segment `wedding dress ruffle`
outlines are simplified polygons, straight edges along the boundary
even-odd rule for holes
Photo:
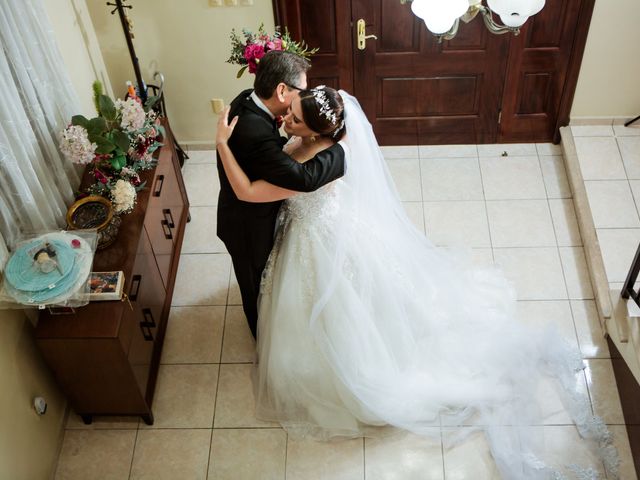
[[[544,461],[544,418],[535,398],[542,381],[553,378],[566,409],[583,437],[597,450],[611,479],[616,477],[617,458],[606,425],[591,413],[591,405],[578,380],[583,364],[579,352],[567,345],[554,330],[540,331],[517,322],[515,291],[498,269],[473,267],[467,258],[436,247],[411,225],[396,194],[371,128],[354,98],[341,91],[346,103],[348,169],[345,177],[317,191],[292,197],[283,205],[274,248],[263,276],[259,313],[257,360],[254,378],[258,418],[279,422],[290,434],[321,439],[383,434],[385,424],[426,436],[441,435],[440,425],[472,427],[446,429],[454,440],[461,441],[472,431],[483,430],[500,473],[505,479],[598,479],[597,465],[548,465]]]

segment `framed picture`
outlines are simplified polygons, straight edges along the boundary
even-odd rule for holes
[[[124,281],[124,275],[122,271],[113,271],[109,272],[92,272],[89,278],[90,295],[89,296],[90,301],[98,301],[121,300],[123,295]]]

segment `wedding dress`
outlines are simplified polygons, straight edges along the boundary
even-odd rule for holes
[[[257,357],[254,379],[257,417],[278,422],[291,434],[321,439],[375,435],[377,426],[390,425],[422,435],[440,435],[441,424],[471,426],[484,431],[500,474],[506,479],[598,478],[593,466],[567,465],[565,469],[549,467],[542,460],[541,427],[544,423],[535,396],[542,378],[554,377],[566,408],[584,438],[588,438],[605,462],[609,474],[615,478],[616,458],[608,432],[601,420],[592,416],[588,397],[579,390],[578,374],[583,367],[581,357],[554,333],[531,330],[515,320],[515,292],[498,269],[471,267],[467,260],[435,246],[412,225],[403,210],[371,128],[356,99],[341,91],[345,103],[347,170],[345,177],[316,191],[291,197],[282,207],[274,248],[263,276],[259,306]],[[472,430],[459,428],[459,437]]]

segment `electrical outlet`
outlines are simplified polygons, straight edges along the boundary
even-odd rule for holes
[[[224,0],[225,5],[228,6],[237,6],[238,4],[238,0]]]
[[[212,7],[219,7],[223,6],[223,0],[209,0],[209,6]]]
[[[224,103],[223,99],[219,98],[214,98],[212,99],[211,100],[211,106],[214,114],[218,114],[224,110]]]

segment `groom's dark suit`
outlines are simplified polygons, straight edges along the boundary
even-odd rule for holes
[[[344,151],[338,143],[303,164],[297,162],[282,151],[286,139],[280,136],[275,121],[250,98],[251,90],[245,90],[231,102],[229,119],[239,115],[239,120],[228,143],[240,166],[252,181],[263,179],[277,186],[298,191],[312,191],[342,176],[345,169]],[[242,297],[243,307],[251,330],[255,338],[257,331],[257,302],[261,276],[273,244],[273,238],[277,215],[281,202],[261,203],[251,203],[240,201],[233,192],[219,158],[217,163],[220,182],[217,221],[217,234],[224,242],[231,256]]]

